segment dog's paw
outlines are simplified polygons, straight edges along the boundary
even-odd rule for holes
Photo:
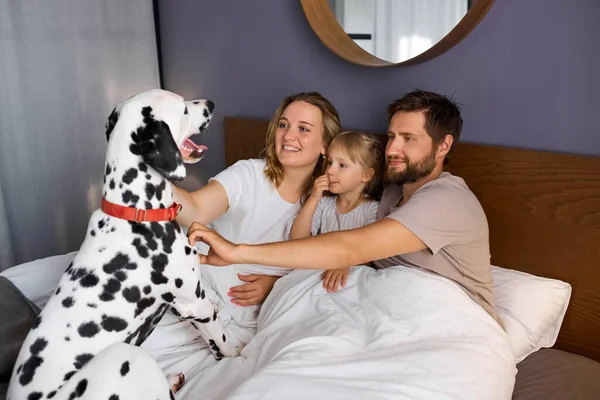
[[[237,357],[240,355],[241,351],[241,347],[236,346],[231,344],[232,343],[223,343],[220,347],[220,353],[225,357]]]

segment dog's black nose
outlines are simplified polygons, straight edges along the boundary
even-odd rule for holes
[[[209,112],[213,112],[215,107],[215,103],[213,101],[209,100],[206,101],[206,105],[208,108]]]

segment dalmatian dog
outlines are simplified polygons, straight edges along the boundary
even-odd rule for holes
[[[187,237],[174,220],[180,208],[173,200],[171,181],[182,180],[186,174],[184,163],[199,162],[207,148],[191,141],[190,136],[202,132],[210,122],[215,104],[208,100],[185,101],[177,94],[157,89],[131,97],[113,110],[106,125],[107,148],[103,192],[102,207],[92,214],[85,238],[77,254],[60,279],[58,286],[37,319],[22,346],[11,378],[8,395],[9,400],[64,399],[168,399],[173,397],[172,386],[183,384],[181,375],[166,378],[156,362],[140,347],[168,309],[192,324],[207,342],[216,358],[237,356],[240,350],[229,342],[217,314],[216,306],[209,301],[201,280],[197,251],[188,245]]]

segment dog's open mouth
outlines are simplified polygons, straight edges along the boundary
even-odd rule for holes
[[[195,144],[190,138],[186,138],[182,143],[179,148],[185,163],[195,163],[199,161],[203,158],[205,150],[208,150],[207,146]]]

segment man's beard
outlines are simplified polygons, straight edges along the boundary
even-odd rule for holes
[[[390,170],[390,162],[393,160],[399,159],[399,157],[389,158],[386,164],[386,183],[391,184],[403,184],[416,182],[432,173],[436,166],[436,159],[435,161],[436,152],[434,148],[425,158],[419,161],[415,162],[412,161],[407,158],[404,158],[405,164],[405,169],[400,172],[394,172]]]

